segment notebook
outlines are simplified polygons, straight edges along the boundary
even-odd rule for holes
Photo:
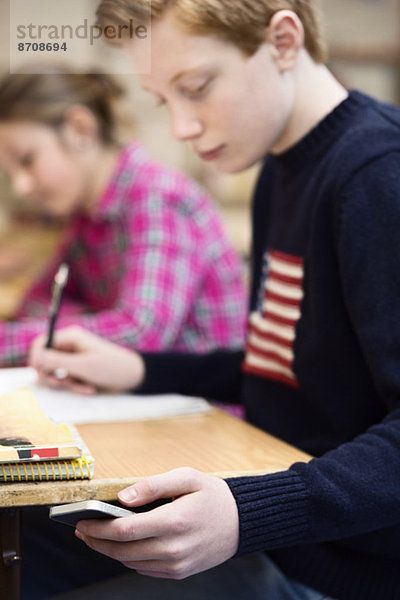
[[[63,424],[56,424],[47,416],[38,403],[31,391],[26,388],[0,395],[0,482],[37,481],[69,479],[84,479],[93,477],[94,461],[75,428],[71,425]]]

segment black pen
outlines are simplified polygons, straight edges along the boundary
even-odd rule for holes
[[[46,348],[51,348],[53,343],[53,338],[55,327],[59,312],[61,303],[62,295],[68,280],[69,271],[69,267],[66,263],[62,263],[56,273],[53,284],[51,301],[49,311],[49,325],[46,344],[45,345]]]

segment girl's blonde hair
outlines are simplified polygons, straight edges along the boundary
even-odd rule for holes
[[[110,25],[146,24],[149,20],[159,18],[169,9],[173,10],[175,17],[194,34],[205,35],[214,35],[232,42],[249,55],[253,55],[265,39],[265,30],[275,12],[285,9],[295,12],[303,24],[305,35],[305,47],[315,62],[322,63],[326,58],[326,50],[321,27],[318,0],[101,0],[97,13],[98,23],[104,30]]]
[[[114,109],[114,101],[124,95],[124,89],[110,76],[98,73],[74,73],[65,68],[58,69],[42,69],[40,73],[27,73],[7,74],[0,82],[0,122],[19,121],[33,121],[56,128],[62,125],[65,120],[68,109],[75,105],[85,106],[92,112],[98,122],[98,133],[100,141],[106,145],[118,144],[117,125],[118,118]]]

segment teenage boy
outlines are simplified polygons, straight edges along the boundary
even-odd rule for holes
[[[246,353],[216,353],[201,358],[184,355],[139,355],[115,348],[81,331],[61,331],[55,342],[59,351],[44,350],[38,341],[31,358],[46,382],[56,384],[50,373],[57,367],[67,368],[71,376],[63,383],[69,388],[84,380],[87,392],[98,386],[112,387],[124,377],[120,387],[150,392],[171,390],[233,400],[241,389],[248,420],[317,457],[308,464],[298,463],[286,471],[270,475],[222,480],[186,468],[148,478],[121,492],[120,500],[133,508],[162,497],[175,497],[173,502],[148,513],[110,522],[80,522],[77,535],[90,547],[151,578],[125,577],[120,598],[154,598],[161,591],[167,598],[323,598],[387,600],[400,597],[400,537],[399,516],[400,482],[400,178],[400,111],[356,91],[348,92],[325,67],[315,2],[302,0],[151,0],[152,73],[139,76],[143,87],[169,108],[174,138],[190,142],[195,152],[224,172],[233,173],[264,160],[254,199],[252,297]],[[143,22],[142,8],[150,9],[150,0],[102,0],[97,14],[101,23]],[[138,41],[125,41],[134,64],[141,57]],[[107,588],[102,586],[74,597],[98,599]]]

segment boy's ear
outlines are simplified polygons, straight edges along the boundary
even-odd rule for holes
[[[277,61],[280,71],[284,71],[292,68],[296,60],[298,53],[304,46],[304,29],[300,19],[293,11],[287,10],[280,10],[273,14],[267,29],[267,41],[272,45],[274,57]]]
[[[63,133],[66,140],[75,148],[81,150],[85,150],[95,142],[98,138],[98,124],[95,116],[89,109],[81,105],[75,105],[68,109],[65,115],[65,119],[63,129]]]

